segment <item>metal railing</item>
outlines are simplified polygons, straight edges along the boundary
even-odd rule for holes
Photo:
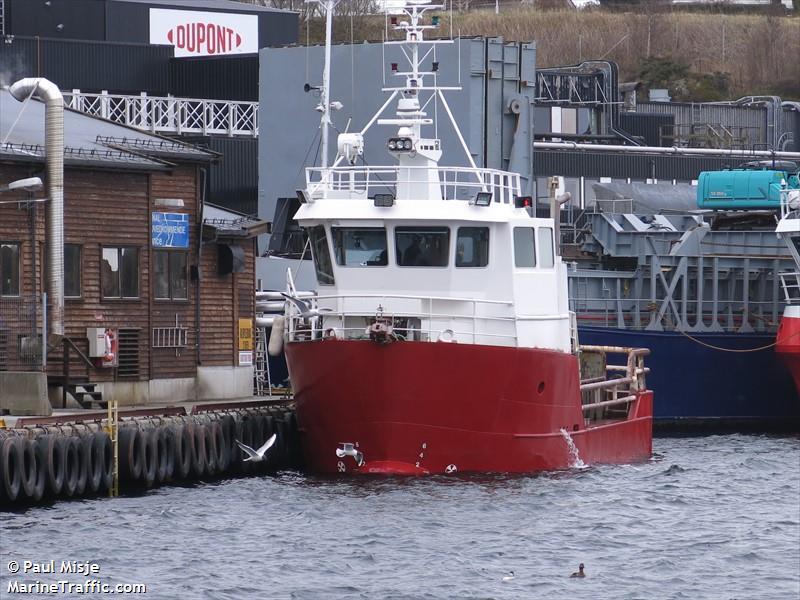
[[[779,275],[787,306],[799,301],[800,301],[800,272],[781,272]]]
[[[584,414],[588,412],[587,419],[603,417],[606,409],[621,406],[629,407],[630,403],[636,400],[639,392],[646,390],[645,376],[650,370],[644,366],[644,357],[650,354],[650,349],[609,346],[595,346],[588,345],[579,347],[582,353],[592,353],[600,355],[605,367],[605,374],[589,379],[582,379],[580,387],[583,399],[582,408]],[[606,361],[609,354],[626,354],[626,365],[608,365]],[[598,394],[605,394],[606,400],[598,400]],[[622,377],[617,376],[621,373]]]
[[[0,371],[40,371],[46,363],[46,355],[47,349],[45,341],[46,321],[46,301],[44,296],[40,298],[32,295],[0,297]]]
[[[78,90],[63,93],[66,107],[139,129],[155,133],[241,136],[258,137],[258,102],[252,102],[148,96],[144,93],[137,95],[83,93]]]
[[[337,306],[312,318],[302,317],[293,303],[287,303],[288,311],[287,341],[308,341],[330,337],[338,339],[370,339],[370,321],[384,324],[388,335],[394,339],[415,339],[419,341],[471,341],[474,345],[481,337],[505,341],[507,345],[517,345],[517,318],[513,315],[508,316],[487,314],[479,314],[487,307],[513,307],[512,301],[478,300],[472,298],[438,297],[403,295],[360,294],[356,295],[323,295],[307,299],[313,308],[318,310],[320,300],[333,301]],[[360,300],[377,300],[376,309],[366,310],[362,301],[359,306],[348,309],[347,305]],[[444,311],[435,304],[461,304],[464,311]],[[364,318],[366,322],[357,326],[352,323],[352,318]],[[396,310],[398,302],[406,302],[408,309]],[[393,301],[393,311],[385,310],[388,301]],[[412,304],[417,304],[422,310],[414,310]],[[455,327],[456,323],[465,324],[465,328]],[[496,324],[495,329],[490,328],[488,324]]]
[[[339,199],[345,192],[357,197],[365,198],[375,193],[393,192],[398,185],[429,185],[429,167],[411,167],[389,166],[361,167],[306,168],[306,188],[311,195],[311,199],[328,198],[330,192]],[[476,169],[464,167],[436,167],[443,200],[459,199],[464,200],[473,199],[479,191],[492,193],[492,202],[513,203],[515,196],[520,195],[520,174],[491,169]]]

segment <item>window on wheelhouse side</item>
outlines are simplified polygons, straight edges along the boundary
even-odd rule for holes
[[[339,228],[333,227],[332,232],[333,246],[336,263],[341,266],[388,266],[387,236],[385,228]]]
[[[486,267],[488,264],[489,250],[489,227],[459,227],[457,231],[456,252],[455,267]]]
[[[536,257],[534,235],[534,228],[526,227],[515,227],[513,232],[515,265],[518,268],[532,268],[536,266]]]
[[[448,227],[395,227],[395,239],[397,262],[399,266],[410,267],[444,267],[448,266],[450,231]]]
[[[538,229],[539,252],[540,258],[540,267],[545,268],[552,268],[554,265],[554,251],[553,232],[552,228],[542,227]]]
[[[335,283],[331,259],[324,226],[319,225],[309,228],[308,232],[311,245],[313,262],[314,262],[317,280],[320,285],[332,285]]]

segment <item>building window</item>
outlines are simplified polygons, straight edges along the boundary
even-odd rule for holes
[[[331,285],[335,284],[330,253],[324,226],[319,225],[313,227],[308,230],[312,253],[317,278],[319,285]]]
[[[337,228],[332,228],[333,246],[337,264],[341,266],[386,266],[388,262],[386,232],[384,228]]]
[[[0,242],[0,296],[20,296],[20,243]]]
[[[171,300],[188,300],[188,286],[187,253],[180,251],[153,250],[154,264],[154,299]]]
[[[449,239],[450,231],[448,227],[396,227],[395,232],[395,237],[397,261],[399,266],[446,267],[448,263],[449,253]]]
[[[543,227],[538,229],[539,250],[540,260],[540,266],[544,268],[552,268],[554,265],[554,256],[553,233],[552,228]]]
[[[515,227],[513,232],[515,265],[518,268],[532,268],[536,266],[536,260],[534,236],[534,229],[527,227]]]
[[[139,269],[138,248],[126,247],[103,247],[102,252],[101,274],[102,286],[102,298],[139,298]]]
[[[459,227],[457,234],[455,267],[484,267],[488,265],[489,249],[489,227]]]
[[[81,246],[76,244],[64,244],[64,291],[65,297],[76,298],[81,296]]]

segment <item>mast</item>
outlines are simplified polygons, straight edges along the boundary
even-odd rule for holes
[[[328,164],[329,131],[331,124],[330,113],[331,109],[330,94],[330,76],[332,33],[332,20],[334,9],[340,0],[306,0],[306,2],[319,4],[326,13],[326,28],[323,79],[321,86],[315,88],[306,84],[306,91],[317,89],[321,91],[321,101],[317,108],[321,115],[320,123],[321,133],[321,168],[326,169]]]

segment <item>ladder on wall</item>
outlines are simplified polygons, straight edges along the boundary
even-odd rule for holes
[[[254,381],[254,395],[259,396],[267,395],[272,398],[272,388],[267,347],[268,343],[267,338],[267,329],[264,327],[256,327],[256,343],[255,358]]]

